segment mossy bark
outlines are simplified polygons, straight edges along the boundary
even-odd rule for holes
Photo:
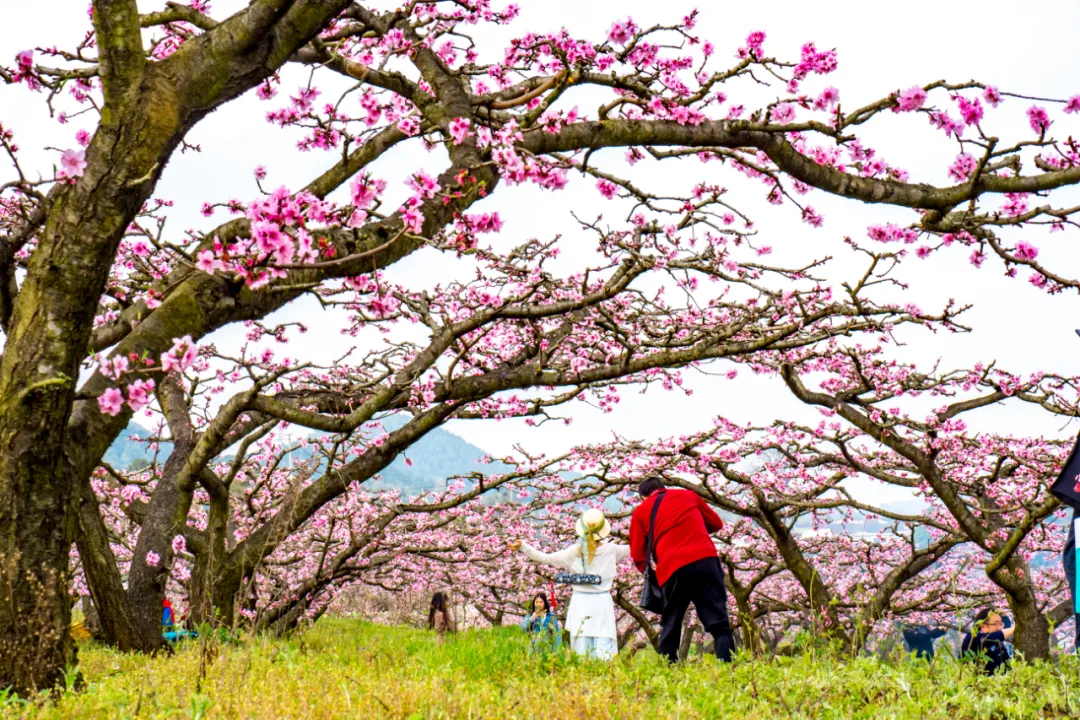
[[[68,553],[76,536],[78,487],[64,462],[64,441],[74,398],[74,385],[90,336],[97,300],[103,290],[119,242],[153,186],[163,160],[175,145],[175,133],[159,126],[158,119],[144,110],[133,109],[112,125],[105,120],[88,148],[85,175],[72,185],[57,186],[50,195],[51,207],[16,303],[0,366],[0,558],[3,562],[4,582],[0,583],[0,686],[12,685],[21,694],[61,683],[64,668],[75,664],[75,652],[69,636],[70,608],[67,599]]]
[[[135,624],[105,526],[101,518],[97,500],[87,482],[79,483],[80,495],[78,509],[79,531],[77,545],[84,572],[87,577],[93,603],[97,609],[101,630],[101,641],[114,646],[123,651],[143,650],[147,648],[143,637],[136,628]]]
[[[211,496],[207,527],[207,545],[197,554],[189,587],[191,618],[198,623],[210,623],[216,626],[232,627],[234,621],[235,597],[240,588],[242,578],[235,572],[226,572],[227,543],[229,516],[229,496],[227,492]]]
[[[71,184],[57,184],[48,195],[48,212],[12,312],[0,368],[0,688],[11,686],[21,695],[62,683],[64,668],[75,665],[75,650],[69,635],[68,554],[77,534],[79,512],[93,509],[81,485],[120,428],[105,422],[95,430],[96,404],[82,403],[73,436],[69,435],[80,363],[86,357],[95,313],[121,238],[154,188],[164,166],[188,130],[215,108],[242,94],[274,72],[348,4],[347,0],[258,0],[213,30],[192,40],[163,62],[151,63],[145,59],[136,0],[94,0],[93,11],[103,95],[100,124],[87,150],[84,175]],[[98,585],[94,595],[104,604],[113,598],[113,584]],[[89,554],[101,549],[99,536],[84,544]],[[112,573],[107,561],[93,564],[102,576]]]
[[[1050,655],[1050,624],[1047,615],[1041,609],[1026,561],[1014,556],[999,569],[991,574],[990,579],[1003,589],[1006,595],[1010,609],[1014,617],[1016,628],[1012,640],[1015,650],[1027,660],[1041,660],[1048,659]]]

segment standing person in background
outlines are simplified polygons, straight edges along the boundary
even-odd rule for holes
[[[535,595],[530,605],[529,612],[520,625],[530,636],[530,650],[544,652],[557,648],[561,645],[561,629],[559,625],[557,616],[551,608],[545,594],[541,592]]]
[[[162,624],[162,634],[166,641],[171,643],[181,639],[198,637],[198,633],[188,629],[184,629],[181,624],[181,620],[176,617],[175,611],[169,599],[164,597],[163,601]]]
[[[599,584],[572,583],[573,590],[566,620],[572,647],[577,654],[604,660],[611,659],[618,650],[614,605],[610,592],[618,562],[629,556],[629,548],[625,545],[600,542],[610,534],[610,525],[600,509],[590,509],[581,515],[575,527],[580,541],[555,553],[544,553],[525,543],[516,540],[509,546],[512,551],[520,550],[531,559],[582,576],[593,575],[599,577]]]
[[[723,575],[717,551],[710,535],[722,528],[722,520],[696,493],[685,489],[666,489],[661,478],[653,476],[642,481],[637,490],[644,500],[632,513],[630,543],[633,560],[640,572],[646,569],[646,544],[654,503],[660,503],[655,521],[654,540],[657,562],[656,577],[664,596],[665,605],[662,617],[658,651],[672,662],[677,662],[683,619],[691,602],[705,630],[713,636],[716,658],[726,662],[733,658],[734,642],[727,610],[727,598]]]
[[[457,626],[450,605],[449,600],[446,593],[440,591],[433,594],[429,611],[428,629],[437,632],[437,642],[441,644],[446,633],[457,633]]]
[[[176,621],[175,614],[170,601],[167,597],[163,599],[162,624],[162,634],[166,641],[171,642],[178,640],[180,636],[175,630]]]
[[[164,598],[163,601],[162,624],[163,632],[174,631],[175,617],[171,602],[168,598]]]

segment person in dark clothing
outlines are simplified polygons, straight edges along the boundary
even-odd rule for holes
[[[917,658],[932,660],[935,654],[934,641],[947,634],[947,630],[940,628],[933,628],[923,625],[905,625],[902,629],[902,636],[909,652],[914,653]]]
[[[1063,551],[1062,558],[1065,576],[1070,588],[1070,599],[1074,613],[1074,646],[1080,651],[1080,614],[1076,614],[1077,572],[1075,527],[1078,512],[1074,509],[1070,519],[1067,539]]]
[[[727,609],[727,598],[723,574],[715,546],[709,535],[722,528],[722,520],[696,493],[685,489],[666,489],[659,477],[649,477],[640,484],[638,490],[644,501],[633,511],[630,532],[631,555],[640,572],[646,569],[646,543],[653,505],[663,496],[655,521],[654,539],[656,558],[656,578],[661,587],[665,602],[658,645],[659,652],[672,662],[677,662],[683,621],[687,610],[692,602],[704,629],[714,637],[715,656],[722,661],[731,661],[735,649]]]
[[[961,659],[982,658],[985,662],[984,672],[990,676],[1002,668],[1008,670],[1010,657],[1006,642],[1012,637],[1015,627],[1005,628],[1002,615],[988,608],[983,608],[976,617],[970,632],[966,634],[961,647]]]

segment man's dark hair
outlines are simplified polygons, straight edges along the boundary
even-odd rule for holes
[[[638,487],[639,494],[642,498],[646,498],[654,492],[663,488],[664,484],[663,480],[658,476],[650,476],[641,482]]]

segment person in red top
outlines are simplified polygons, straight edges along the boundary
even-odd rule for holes
[[[665,488],[660,477],[650,477],[641,482],[638,490],[644,501],[633,511],[630,530],[631,557],[640,571],[646,569],[646,544],[653,505],[663,498],[656,515],[654,537],[656,560],[656,577],[664,596],[665,605],[661,618],[661,629],[658,646],[659,652],[673,662],[677,661],[683,620],[691,602],[704,628],[713,636],[716,656],[720,661],[731,661],[734,650],[734,639],[730,628],[724,579],[717,552],[710,535],[723,527],[722,519],[695,493],[687,489]]]

